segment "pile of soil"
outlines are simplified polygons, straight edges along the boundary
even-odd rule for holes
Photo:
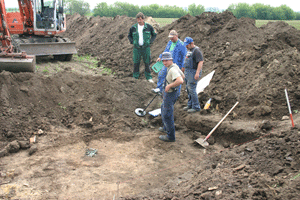
[[[290,130],[286,130],[287,123],[281,124],[277,126],[277,130],[273,131],[262,138],[253,142],[236,147],[227,149],[211,156],[202,156],[194,171],[189,171],[177,177],[176,179],[168,180],[164,187],[150,190],[138,195],[128,196],[120,199],[131,200],[140,200],[163,199],[173,200],[186,199],[201,199],[205,200],[218,199],[248,199],[263,200],[272,199],[276,200],[285,199],[290,199],[294,200],[299,199],[300,191],[299,171],[300,163],[299,156],[300,152],[299,147],[300,136],[299,129]]]
[[[300,31],[284,22],[271,22],[260,28],[255,27],[255,20],[247,18],[236,19],[231,12],[218,13],[207,13],[194,17],[187,15],[162,28],[159,28],[157,37],[151,48],[152,58],[152,65],[163,51],[168,40],[168,32],[174,28],[178,33],[181,40],[188,36],[193,38],[196,45],[200,47],[205,57],[203,69],[203,77],[215,69],[215,74],[209,87],[205,91],[202,106],[209,97],[213,98],[213,106],[218,105],[221,111],[229,109],[236,101],[240,102],[237,115],[241,118],[260,119],[281,119],[286,113],[286,105],[282,105],[285,100],[284,87],[289,90],[292,107],[299,108],[300,88],[298,82],[300,55]],[[133,63],[132,58],[132,46],[129,42],[127,36],[130,27],[136,23],[135,19],[124,16],[118,16],[113,19],[102,17],[93,17],[88,19],[79,15],[74,15],[68,17],[68,30],[66,35],[76,42],[80,54],[89,54],[95,56],[108,67],[114,70],[119,78],[132,76]]]
[[[38,199],[75,199],[75,194],[83,195],[78,199],[98,198],[107,199],[105,192],[94,188],[95,179],[105,178],[102,184],[138,175],[144,175],[144,171],[137,172],[139,168],[132,161],[125,164],[131,167],[133,175],[126,173],[124,165],[119,173],[117,162],[123,158],[134,157],[146,163],[144,170],[161,171],[162,177],[153,177],[149,180],[125,185],[121,190],[120,199],[293,199],[297,199],[300,194],[299,172],[300,168],[299,152],[300,131],[298,126],[300,119],[298,114],[300,93],[299,77],[300,49],[300,31],[284,22],[269,23],[257,29],[254,20],[246,18],[236,19],[230,11],[222,13],[207,13],[194,17],[187,15],[164,27],[155,26],[158,35],[151,49],[153,65],[165,48],[170,30],[175,29],[179,34],[181,40],[188,36],[193,38],[196,45],[200,47],[204,55],[203,77],[215,69],[211,83],[199,97],[202,108],[208,99],[213,98],[210,109],[189,115],[181,109],[187,103],[187,95],[184,89],[175,107],[175,121],[178,141],[172,144],[167,144],[150,134],[161,125],[160,117],[154,118],[148,115],[142,118],[136,116],[133,111],[138,107],[145,108],[154,96],[151,90],[156,85],[147,82],[142,74],[139,80],[132,78],[133,63],[132,58],[132,46],[129,42],[127,36],[129,29],[137,20],[124,16],[118,16],[114,18],[98,17],[85,18],[77,14],[67,17],[67,30],[62,36],[67,37],[76,43],[79,55],[91,55],[98,60],[98,68],[85,67],[87,63],[74,60],[64,63],[53,60],[39,60],[37,73],[13,73],[4,71],[0,73],[0,197],[4,199],[31,197]],[[133,144],[124,149],[132,154],[122,155],[104,170],[112,169],[116,177],[106,177],[107,172],[99,172],[105,164],[104,159],[112,152],[117,156],[119,150],[114,150],[113,146],[95,160],[78,157],[58,150],[65,149],[72,152],[78,149],[71,145],[83,143],[87,146],[98,141],[107,146],[112,143],[107,140],[116,142],[115,146]],[[211,146],[204,150],[192,141],[209,132],[238,100],[238,106],[220,126],[209,140]],[[184,160],[188,162],[203,153],[199,149],[203,150],[204,157],[197,157],[199,162],[184,174],[180,171],[161,170]],[[292,129],[289,120],[282,121],[283,116],[289,115],[283,88],[287,88],[296,126]],[[159,108],[162,99],[158,96],[149,107],[148,111]],[[80,190],[67,181],[69,177],[85,191]],[[133,149],[142,143],[137,156]],[[10,183],[17,184],[12,187],[1,187]],[[30,142],[30,138],[37,138],[38,143]],[[102,72],[107,68],[112,69],[112,73]],[[86,167],[93,173],[87,175]],[[158,76],[153,71],[154,81]],[[70,158],[59,158],[60,154]]]

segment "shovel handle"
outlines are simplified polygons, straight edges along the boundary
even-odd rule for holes
[[[206,137],[204,140],[205,142],[217,128],[224,120],[233,109],[237,106],[239,102],[236,102],[235,104],[227,113],[219,122],[210,132]]]

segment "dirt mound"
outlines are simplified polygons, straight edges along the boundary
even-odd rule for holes
[[[161,27],[160,26],[153,18],[148,16],[148,17],[145,18],[145,22],[146,22],[152,25],[156,32],[158,32],[159,31]]]
[[[295,155],[299,154],[299,143],[300,135],[297,129],[286,131],[284,127],[288,124],[279,123],[277,127],[278,129],[258,140],[251,143],[223,151],[218,154],[211,156],[205,156],[205,160],[201,160],[194,171],[189,171],[172,180],[169,180],[164,187],[148,191],[141,195],[133,195],[121,199],[127,200],[158,199],[257,199],[298,199],[300,194],[300,182],[296,179],[299,175],[299,166],[300,160]]]
[[[2,86],[0,110],[2,116],[0,124],[2,133],[0,138],[3,142],[1,146],[7,145],[7,142],[17,140],[26,140],[40,130],[49,131],[51,126],[64,126],[69,128],[73,128],[77,126],[88,126],[93,127],[93,124],[103,124],[101,130],[104,131],[114,129],[113,127],[130,130],[132,125],[132,127],[141,128],[141,125],[136,122],[133,112],[138,106],[144,106],[141,102],[147,102],[152,96],[152,94],[144,92],[138,89],[142,87],[150,91],[151,85],[146,86],[144,81],[137,81],[131,78],[116,81],[111,79],[111,77],[101,76],[90,77],[71,72],[67,69],[50,77],[43,77],[39,75],[31,73],[20,73],[16,74],[8,72],[4,72],[0,73],[0,82]]]
[[[279,119],[286,114],[287,106],[283,105],[285,98],[283,88],[287,87],[290,93],[290,99],[293,107],[299,107],[300,89],[298,82],[300,56],[299,52],[300,46],[300,34],[298,30],[284,22],[269,23],[261,28],[255,27],[255,20],[247,18],[236,19],[231,12],[218,13],[207,13],[194,17],[187,15],[160,29],[156,40],[152,47],[152,63],[154,63],[159,54],[164,50],[169,31],[173,29],[177,30],[182,41],[187,36],[192,37],[197,45],[202,49],[205,59],[203,70],[203,76],[216,69],[215,75],[210,85],[205,92],[202,107],[209,96],[213,98],[213,105],[216,109],[217,104],[221,111],[229,109],[236,101],[240,102],[238,111],[238,116],[242,118],[272,118]],[[115,71],[119,78],[132,76],[132,48],[127,38],[128,31],[136,19],[123,16],[118,16],[113,19],[96,17],[88,19],[74,14],[68,18],[69,25],[66,35],[76,42],[80,54],[90,54],[99,58],[99,62],[104,63]]]

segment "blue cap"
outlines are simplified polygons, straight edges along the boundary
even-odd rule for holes
[[[173,58],[172,59],[172,54],[169,52],[164,52],[163,51],[161,60],[172,60]]]
[[[184,46],[186,46],[192,42],[193,42],[193,39],[190,37],[186,37],[184,40]]]

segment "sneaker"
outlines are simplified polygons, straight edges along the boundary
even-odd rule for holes
[[[161,132],[167,133],[166,129],[165,131],[163,127],[159,127],[159,129],[157,129]]]
[[[184,109],[182,110],[186,111],[192,108],[187,106],[182,108]]]
[[[148,79],[148,82],[153,83],[154,83],[153,79]]]
[[[190,113],[194,113],[200,111],[200,109],[198,110],[191,108],[192,109],[188,109],[187,112]]]
[[[167,135],[161,135],[160,134],[159,139],[165,142],[175,142],[175,140],[170,140]]]
[[[150,90],[154,93],[160,93],[160,89],[158,88],[154,88],[156,89],[152,89]]]

